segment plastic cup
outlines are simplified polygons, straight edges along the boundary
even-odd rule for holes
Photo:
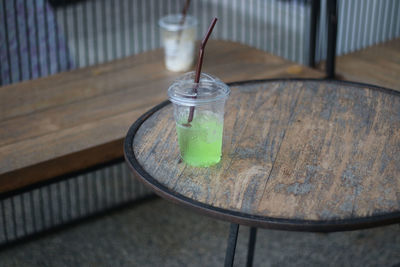
[[[182,72],[187,71],[192,67],[195,56],[195,46],[197,30],[197,20],[192,16],[186,14],[185,22],[181,25],[182,14],[174,14],[163,17],[159,21],[159,25],[161,29],[161,39],[164,47],[165,65],[168,70],[175,72]]]
[[[220,161],[222,154],[222,147],[224,115],[224,106],[230,92],[229,87],[224,83],[208,74],[202,74],[200,80],[199,84],[193,83],[194,71],[183,76],[177,80],[169,87],[168,92],[169,99],[173,103],[177,134],[180,152],[180,155],[184,162],[190,165],[198,167],[206,167],[216,164]],[[190,109],[194,107],[194,111],[193,120],[188,124]],[[197,85],[197,94],[194,94],[193,88]]]

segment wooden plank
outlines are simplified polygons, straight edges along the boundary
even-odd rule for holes
[[[122,148],[119,144],[124,137],[129,126],[145,111],[165,99],[167,87],[181,74],[168,72],[163,66],[161,50],[156,50],[98,66],[71,71],[40,79],[7,86],[0,88],[0,193],[9,190],[71,171],[92,166],[105,160],[101,153],[101,147],[118,152],[112,153],[113,157],[122,157]],[[298,65],[253,48],[235,43],[223,41],[209,41],[203,71],[214,74],[226,82],[242,80],[278,77],[307,77],[318,78],[324,76],[321,72]],[[81,155],[87,157],[86,151],[96,151],[90,160],[82,160]],[[14,183],[10,182],[13,178],[19,181]],[[117,147],[110,149],[111,143]],[[46,168],[53,169],[44,173]],[[63,166],[57,170],[56,165]]]
[[[141,126],[133,139],[133,151],[141,166],[160,183],[173,192],[210,206],[249,215],[293,220],[328,221],[355,219],[400,212],[399,194],[400,190],[400,94],[361,86],[336,82],[300,81],[262,82],[255,84],[234,86],[226,107],[222,161],[214,166],[206,168],[191,167],[180,160],[172,108],[170,104],[151,116]]]
[[[148,79],[159,79],[167,76],[166,71],[159,67],[162,54],[162,50],[158,50],[149,52],[99,65],[60,73],[47,77],[0,87],[0,121],[12,117],[31,113],[61,105],[65,105],[74,102],[92,98],[102,94],[112,93],[130,86],[135,86],[143,83],[145,79],[136,79],[140,77],[152,75]],[[152,72],[153,67],[159,72]]]
[[[6,145],[52,133],[57,133],[63,130],[83,124],[90,123],[109,117],[134,110],[139,109],[143,112],[151,106],[164,100],[167,96],[159,91],[166,82],[154,80],[150,88],[146,85],[126,88],[125,90],[117,90],[111,94],[106,94],[83,100],[42,110],[22,116],[18,116],[0,123],[0,145]]]
[[[0,153],[2,174],[0,177],[0,181],[3,182],[3,177],[9,173],[23,168],[32,167],[44,162],[55,160],[57,163],[63,156],[71,154],[79,155],[79,152],[108,144],[109,143],[119,144],[123,138],[119,137],[127,130],[132,118],[138,118],[146,109],[142,108],[100,120],[80,125],[58,132],[54,132],[41,136],[24,140],[19,142],[7,145],[1,147]],[[88,160],[84,158],[76,157],[70,159],[75,161],[83,167],[89,167]],[[59,175],[64,174],[70,163],[62,160],[59,164],[64,166],[60,170]],[[115,158],[122,157],[122,147],[120,146],[112,149],[119,152],[114,154]],[[101,153],[97,154],[93,154],[94,159],[90,159],[90,162],[96,162],[95,158],[99,158],[99,163],[103,162]],[[46,170],[40,169],[36,172],[45,174]],[[31,172],[26,174],[31,176]],[[68,153],[63,154],[66,150]],[[104,153],[109,153],[105,150]],[[34,179],[32,177],[28,180]]]
[[[400,90],[400,38],[388,42],[377,45],[349,54],[337,57],[337,64],[336,71],[339,77],[348,80],[372,84],[397,90]]]
[[[131,87],[146,85],[150,88],[153,81],[163,80],[167,85],[180,74],[167,71],[164,67],[162,60],[163,56],[162,50],[158,49],[96,66],[69,71],[38,79],[0,87],[0,120],[37,111],[88,99],[104,94],[108,94]],[[285,60],[281,58],[247,46],[225,41],[210,41],[204,63],[204,71],[212,73],[217,70],[215,74],[226,82],[236,81],[241,78],[252,79],[269,77],[277,75],[284,77],[322,77],[320,72]],[[240,71],[232,70],[237,66]]]
[[[27,186],[34,183],[43,181],[62,175],[82,170],[89,167],[104,163],[107,163],[120,157],[121,152],[120,147],[122,146],[123,140],[118,140],[92,148],[84,149],[77,152],[66,155],[59,158],[46,161],[30,166],[3,174],[1,177],[2,188],[2,192],[6,192]],[[82,159],[79,162],[76,158]],[[27,174],[29,174],[29,179],[27,179]]]

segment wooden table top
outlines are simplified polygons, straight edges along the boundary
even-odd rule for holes
[[[333,231],[357,229],[400,221],[400,93],[360,84],[335,81],[311,80],[267,80],[250,83],[231,85],[231,94],[226,106],[223,141],[223,155],[219,164],[208,168],[198,168],[187,165],[180,161],[172,105],[166,102],[143,116],[131,127],[125,141],[125,157],[140,179],[157,193],[166,198],[187,205],[216,217],[243,224],[281,229],[312,231]]]
[[[16,189],[57,176],[91,167],[123,156],[123,139],[132,121],[136,120],[147,109],[166,99],[166,88],[180,74],[167,71],[163,64],[163,52],[159,49],[100,65],[66,72],[43,78],[2,87],[0,87],[0,193]],[[247,79],[256,79],[274,77],[323,77],[322,72],[298,65],[251,47],[232,42],[220,41],[209,41],[204,64],[204,71],[215,74],[226,82]]]

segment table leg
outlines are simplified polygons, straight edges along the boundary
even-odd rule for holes
[[[255,248],[256,236],[257,232],[257,228],[255,227],[251,227],[250,230],[249,242],[248,247],[247,262],[246,266],[248,267],[252,267],[253,263],[254,254]]]
[[[239,227],[239,224],[231,223],[230,228],[226,253],[225,260],[225,267],[232,267],[233,265],[237,240]]]

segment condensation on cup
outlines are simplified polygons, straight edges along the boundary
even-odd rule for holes
[[[174,116],[176,124],[177,137],[181,158],[186,164],[197,167],[208,167],[216,164],[221,161],[223,135],[224,113],[225,103],[230,93],[230,87],[217,78],[205,73],[201,74],[199,83],[194,82],[195,72],[190,72],[176,79],[168,90],[168,96],[174,107]],[[191,120],[188,120],[192,111],[193,116]],[[197,87],[197,93],[193,90]]]
[[[195,57],[195,47],[197,31],[197,20],[193,16],[187,15],[183,24],[181,24],[182,18],[182,14],[174,14],[163,17],[159,21],[159,25],[161,29],[161,38],[164,47],[165,65],[168,70],[175,72],[182,72],[190,70],[193,65]]]

